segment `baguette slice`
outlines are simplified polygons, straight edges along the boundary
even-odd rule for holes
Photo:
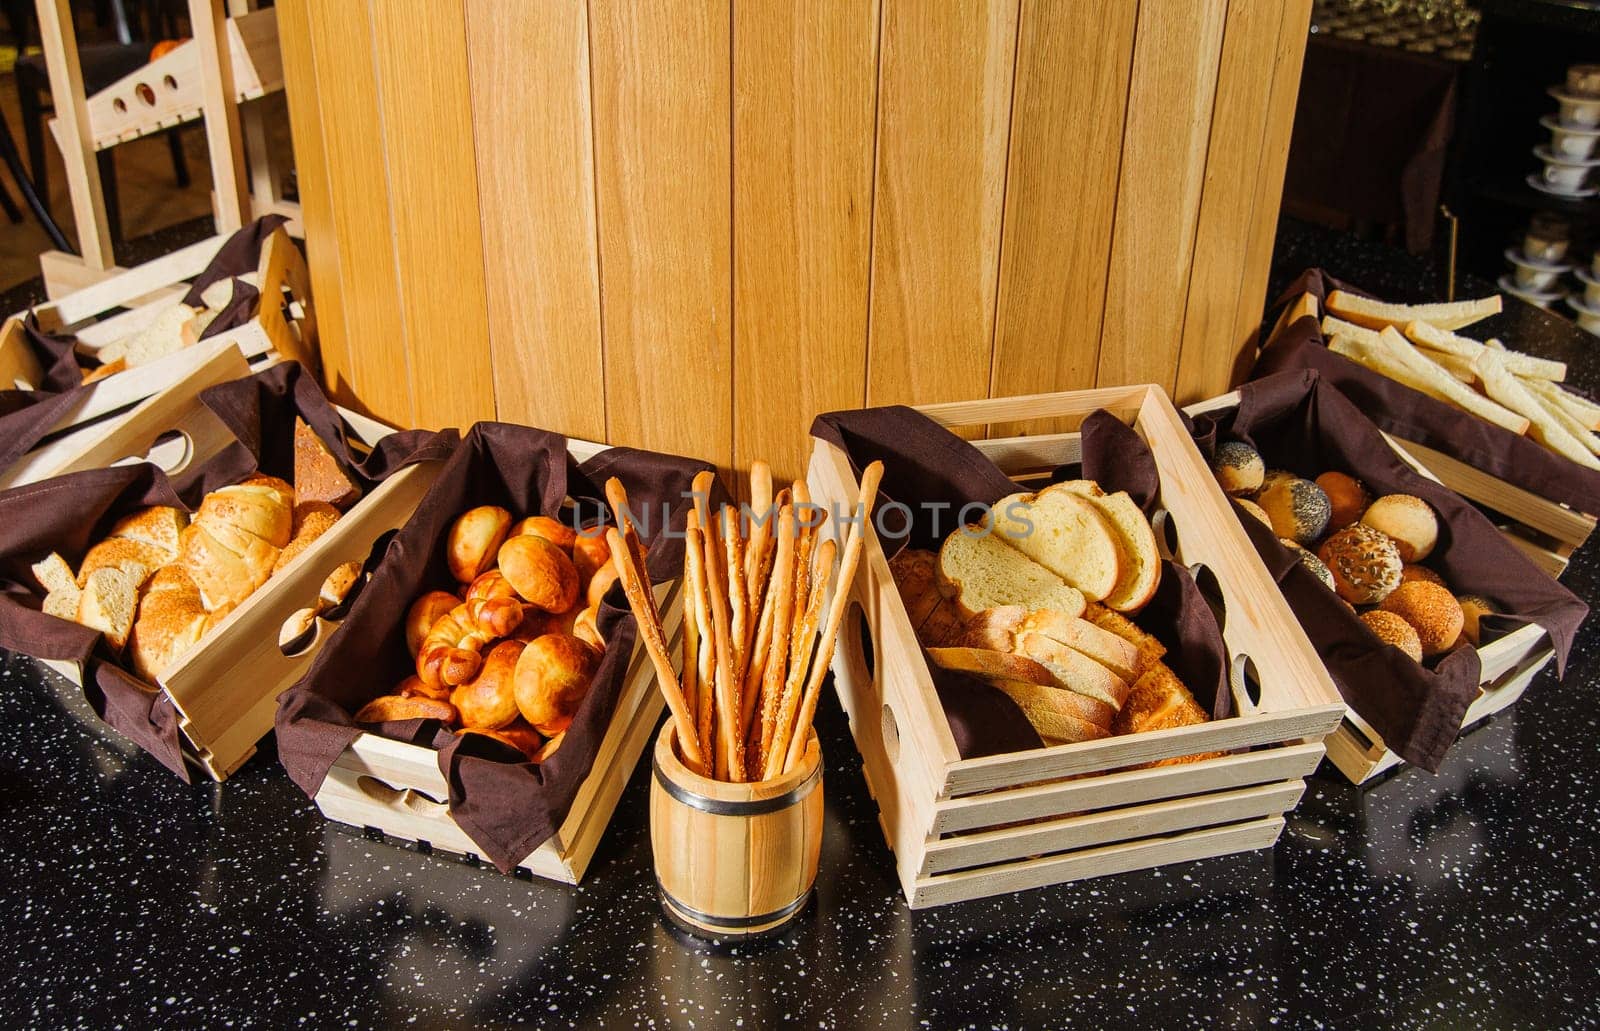
[[[1011,680],[1037,684],[1043,686],[1055,686],[1056,679],[1050,670],[1041,663],[1025,656],[1003,651],[963,647],[934,647],[927,649],[931,660],[944,669],[967,674],[988,681]]]
[[[1115,708],[1120,708],[1132,690],[1130,684],[1084,654],[1039,633],[1026,633],[1018,637],[1018,647],[1023,654],[1046,667],[1060,686],[1087,695]]]
[[[1109,723],[1111,711],[1106,707],[1106,722],[1102,723],[1079,715],[1073,703],[1089,700],[1059,688],[1014,681],[998,681],[993,684],[1016,703],[1046,744],[1060,744],[1103,739],[1110,736]]]
[[[82,592],[76,614],[76,621],[85,626],[101,631],[115,652],[121,652],[125,646],[134,621],[138,602],[137,584],[132,576],[118,568],[108,566],[95,570],[89,577]]]
[[[1444,330],[1426,322],[1414,321],[1403,326],[1404,335],[1417,345],[1457,356],[1470,361],[1486,348],[1501,351],[1508,369],[1519,376],[1549,381],[1565,381],[1567,370],[1565,363],[1536,357],[1505,349],[1497,339],[1485,343]]]
[[[1125,491],[1107,494],[1092,480],[1074,480],[1055,484],[1042,493],[1065,491],[1085,498],[1101,512],[1118,535],[1125,561],[1122,575],[1115,588],[1103,601],[1108,607],[1121,612],[1135,612],[1149,602],[1159,586],[1161,570],[1160,557],[1152,527],[1143,512]]]
[[[1474,365],[1483,381],[1489,396],[1529,419],[1531,424],[1529,434],[1549,449],[1587,468],[1600,469],[1600,460],[1561,426],[1541,403],[1505,367],[1498,353],[1487,349],[1474,360]]]
[[[945,596],[954,599],[962,617],[970,618],[983,610],[1008,605],[1022,605],[1029,608],[1049,608],[1073,614],[1082,614],[1086,603],[1083,594],[1053,573],[1002,541],[995,534],[976,529],[969,532],[965,529],[949,534],[939,552],[938,581]]]
[[[1429,392],[1451,402],[1471,413],[1519,434],[1527,431],[1529,420],[1526,413],[1512,410],[1490,391],[1488,399],[1465,386],[1438,366],[1420,355],[1413,346],[1390,326],[1380,333],[1379,344],[1393,359],[1423,378],[1433,388]],[[1478,374],[1482,376],[1482,367],[1477,367]]]
[[[1117,534],[1107,517],[1091,501],[1069,491],[1047,490],[1032,494],[1013,494],[1001,499],[990,511],[984,523],[994,535],[1080,591],[1088,599],[1098,601],[1113,593],[1121,582],[1128,562]]]
[[[1503,309],[1500,295],[1479,299],[1445,303],[1406,305],[1388,303],[1335,290],[1326,296],[1325,305],[1328,311],[1348,321],[1377,330],[1392,326],[1403,326],[1412,321],[1423,321],[1443,330],[1456,330],[1498,313]]]

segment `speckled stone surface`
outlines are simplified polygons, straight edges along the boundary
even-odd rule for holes
[[[816,902],[782,941],[720,955],[681,940],[661,922],[650,875],[646,765],[636,769],[584,884],[578,888],[525,880],[377,840],[326,822],[276,767],[269,744],[229,783],[183,786],[144,755],[108,739],[72,689],[23,657],[0,658],[0,914],[9,959],[0,973],[0,1026],[285,1027],[651,1026],[656,1027],[1264,1026],[1553,1027],[1599,1024],[1600,902],[1593,885],[1600,854],[1599,706],[1600,634],[1584,629],[1564,684],[1543,673],[1521,704],[1464,737],[1438,777],[1408,769],[1359,791],[1324,764],[1275,849],[912,913],[904,906],[841,714],[829,696],[818,719],[827,762],[825,846]],[[1574,355],[1592,384],[1600,368],[1566,325],[1541,318],[1531,349]],[[1600,566],[1592,546],[1581,551],[1566,581],[1587,598],[1599,598]]]

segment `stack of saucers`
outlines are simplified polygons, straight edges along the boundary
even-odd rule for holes
[[[1541,124],[1552,132],[1549,144],[1534,147],[1534,153],[1544,165],[1542,174],[1531,174],[1527,180],[1530,186],[1545,193],[1570,199],[1582,199],[1595,196],[1598,191],[1587,183],[1592,169],[1600,164],[1600,157],[1596,156],[1597,143],[1600,139],[1600,65],[1574,65],[1568,69],[1565,85],[1552,87],[1547,91],[1558,101],[1559,109],[1557,116],[1541,118]]]
[[[1500,278],[1499,285],[1502,290],[1538,307],[1546,308],[1567,294],[1561,278],[1573,268],[1566,260],[1570,245],[1570,226],[1563,218],[1546,213],[1539,213],[1531,220],[1520,247],[1510,247],[1504,252],[1512,271]]]

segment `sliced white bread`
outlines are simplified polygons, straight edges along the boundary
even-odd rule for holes
[[[1064,491],[1085,498],[1102,513],[1119,536],[1124,564],[1121,576],[1115,588],[1103,600],[1107,606],[1122,613],[1135,611],[1147,604],[1159,585],[1161,569],[1160,557],[1152,527],[1143,512],[1126,492],[1106,493],[1092,480],[1074,480],[1053,485],[1042,493]]]
[[[122,537],[108,537],[91,548],[85,556],[78,573],[79,588],[86,587],[89,577],[96,571],[103,568],[117,568],[132,577],[136,586],[142,585],[147,578],[170,560],[162,550],[144,542]]]
[[[1080,618],[1067,617],[1060,613],[1044,610],[1028,613],[1019,627],[1019,632],[1035,632],[1059,642],[1092,658],[1120,678],[1131,683],[1148,663],[1143,658],[1139,647],[1108,630]]]
[[[1047,745],[1099,740],[1110,736],[1109,719],[1104,723],[1089,719],[1079,714],[1078,704],[1089,700],[1059,688],[1014,681],[998,681],[994,685],[1014,701]]]
[[[1061,578],[998,538],[995,534],[965,528],[948,535],[939,552],[938,578],[941,591],[956,602],[963,618],[969,618],[986,609],[1010,605],[1021,605],[1028,608],[1048,608],[1072,614],[1082,614],[1086,604],[1084,595]]]
[[[74,592],[78,591],[77,581],[69,563],[59,554],[52,552],[48,557],[32,565],[32,572],[42,588],[48,593],[62,592],[69,589]]]
[[[1388,326],[1402,327],[1414,321],[1426,322],[1442,330],[1456,330],[1502,311],[1502,301],[1499,294],[1484,298],[1445,303],[1406,305],[1388,303],[1335,290],[1328,294],[1324,303],[1329,312],[1345,320],[1375,330],[1380,330]]]
[[[1166,652],[1165,646],[1156,638],[1145,631],[1125,616],[1099,605],[1091,605],[1086,610],[1083,618],[1094,625],[1115,635],[1133,645],[1139,652],[1139,670],[1142,674],[1150,665],[1161,660]]]
[[[1119,710],[1131,691],[1131,685],[1083,653],[1039,633],[1026,633],[1018,636],[1018,647],[1022,654],[1044,666],[1061,686],[1096,699]]]
[[[1051,686],[1058,682],[1052,672],[1041,663],[1023,655],[1013,654],[1007,651],[960,647],[934,647],[927,650],[934,663],[945,669],[970,675],[985,680],[1013,680]]]
[[[121,341],[122,346],[119,356],[125,358],[128,367],[133,368],[153,361],[186,347],[185,329],[195,315],[195,310],[180,302],[160,311],[150,324]]]
[[[1013,494],[1001,499],[992,508],[985,522],[996,537],[1056,575],[1091,600],[1100,601],[1116,590],[1127,562],[1119,537],[1106,516],[1088,500],[1070,491],[1046,491],[1033,494]],[[1008,600],[1017,604],[1023,599],[1013,598]]]
[[[117,568],[108,566],[94,570],[88,578],[80,598],[76,614],[76,622],[102,632],[114,651],[121,652],[125,646],[135,618],[138,602],[138,586],[132,576]]]

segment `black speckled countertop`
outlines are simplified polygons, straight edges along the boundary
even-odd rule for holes
[[[702,1027],[1223,1026],[1549,1027],[1599,1024],[1600,901],[1591,882],[1600,866],[1600,705],[1600,634],[1584,629],[1564,684],[1542,673],[1521,703],[1461,739],[1438,777],[1407,769],[1358,791],[1323,764],[1277,848],[914,913],[903,903],[842,716],[830,695],[817,720],[826,755],[827,827],[816,902],[780,942],[717,955],[680,940],[659,918],[650,871],[646,763],[636,769],[582,887],[520,879],[381,841],[325,821],[276,766],[269,744],[228,784],[184,786],[142,753],[109,742],[72,689],[23,657],[0,657],[0,919],[12,958],[0,976],[0,1025],[51,1027],[453,1027],[513,1025]],[[1600,386],[1592,340],[1561,321],[1519,310],[1504,334],[1528,349],[1567,357],[1584,386]],[[1565,581],[1587,599],[1600,598],[1594,546],[1580,552]],[[1361,268],[1326,260],[1333,273],[1362,282]]]

